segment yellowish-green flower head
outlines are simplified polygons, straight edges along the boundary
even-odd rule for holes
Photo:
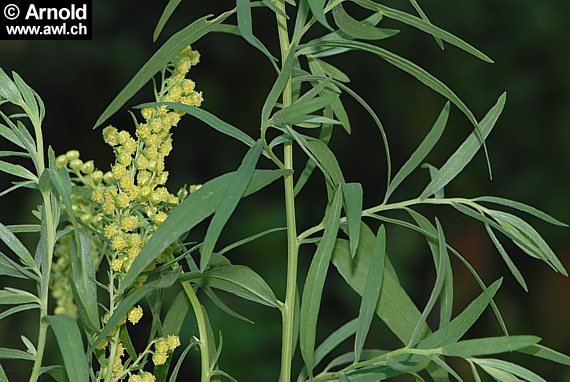
[[[131,308],[129,312],[128,313],[127,318],[133,325],[138,323],[142,317],[143,315],[143,310],[142,308],[139,304],[138,306]]]

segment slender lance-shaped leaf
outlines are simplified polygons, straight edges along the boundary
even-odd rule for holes
[[[28,278],[38,280],[38,275],[30,272],[25,268],[19,264],[14,261],[4,254],[0,252],[0,276],[8,276],[18,278],[26,279]]]
[[[309,5],[311,11],[319,23],[321,24],[328,29],[332,31],[333,30],[329,24],[327,20],[324,12],[325,0],[306,0]]]
[[[0,124],[0,136],[4,137],[4,138],[18,146],[25,149],[26,147],[12,130],[6,126],[2,124]]]
[[[433,307],[435,304],[444,284],[447,269],[449,265],[449,257],[447,251],[447,247],[443,230],[439,222],[436,218],[436,223],[438,234],[438,239],[439,255],[437,267],[437,274],[435,284],[427,304],[417,325],[408,344],[408,347],[415,345],[420,331]]]
[[[92,349],[97,347],[100,343],[110,335],[118,323],[123,319],[130,309],[133,306],[148,294],[158,289],[163,289],[172,286],[177,280],[179,276],[179,270],[173,270],[161,276],[156,280],[145,283],[142,287],[127,295],[123,299],[116,308],[106,325],[102,329],[94,343],[91,346]]]
[[[310,266],[304,288],[303,293],[300,315],[300,349],[308,371],[311,376],[314,365],[314,350],[316,338],[317,320],[320,307],[323,289],[340,224],[340,216],[342,204],[342,191],[337,187],[333,201],[326,215],[327,217],[326,227],[323,235]]]
[[[487,366],[493,367],[510,373],[519,377],[524,378],[525,381],[534,382],[545,382],[547,381],[535,373],[525,368],[510,362],[505,361],[497,359],[474,359],[471,361],[482,367]]]
[[[356,39],[371,40],[378,40],[386,38],[387,34],[384,30],[371,26],[361,21],[355,19],[348,14],[343,7],[341,3],[333,8],[333,15],[335,22],[341,31]]]
[[[364,345],[378,302],[382,286],[384,274],[386,254],[386,234],[384,225],[381,225],[376,238],[370,266],[368,272],[366,281],[362,296],[358,319],[355,342],[355,360],[359,362]]]
[[[165,7],[157,24],[153,33],[153,42],[156,42],[165,25],[172,15],[182,0],[169,0],[168,4]]]
[[[439,169],[429,163],[423,163],[420,167],[429,170],[430,180],[431,181],[436,178],[439,172]],[[435,198],[443,199],[445,196],[445,192],[444,188],[442,188],[432,193]]]
[[[0,240],[2,241],[19,257],[23,264],[32,269],[36,269],[36,265],[34,259],[30,253],[27,249],[15,235],[4,225],[0,222]]]
[[[358,247],[360,236],[360,232],[363,198],[363,192],[361,184],[357,183],[346,183],[341,185],[343,193],[346,215],[348,224],[348,228],[350,243],[350,249],[352,257],[354,258]]]
[[[424,198],[438,190],[444,187],[450,182],[463,170],[476,154],[482,143],[474,130],[469,136],[440,169],[437,175],[428,185],[421,194],[421,198]],[[483,141],[487,138],[502,112],[506,101],[506,93],[503,93],[496,104],[487,114],[479,124],[479,128]]]
[[[257,303],[275,308],[279,308],[281,304],[277,299],[269,286],[260,275],[248,267],[240,265],[229,265],[231,266],[218,267],[214,268],[204,274],[205,278],[205,282],[208,286],[228,292]]]
[[[221,250],[216,253],[219,255],[223,255],[228,252],[234,249],[254,241],[272,233],[286,230],[285,226],[280,228],[272,228],[248,237],[240,240],[225,247]]]
[[[541,211],[533,207],[523,203],[503,198],[491,196],[483,196],[472,199],[477,202],[486,202],[490,203],[497,204],[515,209],[526,213],[536,217],[542,220],[551,224],[563,227],[568,227],[568,224],[564,223]]]
[[[494,337],[468,340],[462,341],[442,347],[442,353],[445,355],[457,357],[467,357],[485,355],[504,353],[514,351],[526,347],[537,344],[541,339],[535,336],[505,336],[501,337]]]
[[[448,120],[450,108],[450,104],[448,101],[444,107],[429,133],[403,166],[394,177],[387,190],[385,200],[387,200],[401,183],[420,165],[438,142],[442,135]]]
[[[37,176],[22,166],[10,163],[4,161],[0,161],[0,172],[2,172],[21,178],[33,181],[37,181],[38,180]]]
[[[527,354],[532,355],[536,357],[541,358],[555,362],[563,365],[570,366],[570,356],[564,354],[552,349],[542,345],[537,344],[531,346],[520,349],[517,351]]]
[[[268,120],[272,110],[275,106],[287,83],[288,82],[292,72],[293,64],[295,61],[295,50],[292,46],[290,50],[283,62],[282,67],[280,72],[266,99],[262,108],[261,119],[261,124],[264,125]]]
[[[410,0],[410,2],[422,20],[426,21],[426,22],[431,24],[431,22],[419,4],[416,0]],[[444,47],[443,43],[439,37],[434,36],[434,38],[439,47],[444,51]]]
[[[183,234],[193,228],[213,213],[222,201],[228,188],[234,183],[235,172],[223,175],[207,182],[198,190],[191,194],[179,205],[172,210],[167,219],[152,236],[142,249],[139,255],[135,260],[121,283],[121,287],[123,291],[133,283],[136,278],[156,257]],[[243,195],[249,195],[258,191],[281,177],[287,171],[281,170],[257,170]]]
[[[332,103],[336,99],[338,98],[338,94],[332,94],[318,97],[308,100],[301,98],[291,105],[275,113],[272,119],[276,124],[289,124],[296,121],[299,116],[307,115],[322,109]]]
[[[490,238],[493,243],[509,269],[517,281],[526,292],[528,292],[528,287],[525,280],[523,276],[510,257],[488,224],[485,224],[485,227]]]
[[[237,24],[240,32],[242,36],[247,42],[260,51],[274,64],[276,60],[269,51],[257,37],[253,35],[252,27],[251,4],[249,0],[236,0],[237,14]]]
[[[70,382],[83,382],[89,380],[89,368],[82,341],[81,334],[76,322],[67,315],[57,315],[53,316],[48,316],[47,319],[56,337],[64,362],[68,376]]]
[[[370,0],[353,0],[354,2],[367,9],[378,12],[385,16],[416,28],[441,39],[465,51],[486,62],[491,63],[494,61],[483,53],[469,44],[448,32],[428,22],[407,13],[382,5]]]
[[[0,97],[5,99],[14,104],[22,104],[23,100],[19,90],[16,85],[4,71],[0,67]]]
[[[221,133],[237,140],[251,147],[255,144],[255,140],[246,133],[234,126],[222,120],[213,114],[205,110],[200,108],[179,103],[165,102],[152,102],[139,105],[135,108],[154,107],[164,105],[171,109],[181,111],[200,120],[215,130]]]
[[[318,43],[321,45],[332,47],[338,47],[366,51],[374,54],[385,60],[389,63],[411,75],[427,86],[448,99],[462,111],[473,125],[477,128],[478,124],[473,114],[458,96],[446,85],[441,81],[416,64],[408,60],[389,51],[374,45],[356,41],[336,40],[329,40]]]
[[[29,353],[21,350],[16,349],[4,348],[0,348],[0,359],[19,359],[23,360],[34,361],[35,357]]]
[[[253,325],[254,323],[253,321],[243,316],[235,311],[226,304],[221,298],[216,295],[212,289],[207,286],[206,285],[203,289],[205,293],[216,306],[222,310],[222,311],[230,316]]]
[[[155,53],[141,68],[124,88],[120,92],[104,111],[95,123],[94,128],[99,126],[115,113],[130,99],[157,73],[161,70],[178,54],[187,46],[191,44],[210,32],[219,24],[229,17],[235,11],[229,11],[211,20],[208,19],[209,16],[202,17],[175,34],[158,49]]]
[[[202,272],[207,268],[211,256],[220,233],[234,211],[242,197],[254,174],[255,168],[263,149],[262,141],[258,141],[247,153],[244,158],[234,177],[232,186],[227,188],[226,192],[221,201],[209,226],[201,249],[200,268]]]
[[[442,346],[443,345],[452,344],[456,342],[471,328],[491,302],[501,285],[503,279],[499,279],[492,284],[475,299],[469,305],[465,310],[451,321],[450,324],[442,328],[435,332],[430,336],[420,342],[417,347],[421,349],[428,349]]]

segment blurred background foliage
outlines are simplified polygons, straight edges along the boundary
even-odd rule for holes
[[[570,155],[570,53],[568,49],[570,2],[550,0],[461,1],[435,0],[421,3],[433,22],[477,46],[495,60],[495,65],[485,64],[450,46],[443,53],[429,36],[395,23],[383,21],[384,26],[401,29],[403,33],[381,44],[423,66],[453,88],[480,118],[504,89],[509,93],[506,110],[488,141],[495,179],[490,182],[482,154],[445,190],[447,196],[499,195],[526,202],[570,222]],[[166,1],[152,2],[97,0],[93,2],[93,39],[89,41],[0,41],[0,65],[5,71],[16,70],[43,98],[48,109],[44,127],[47,142],[60,154],[71,148],[80,148],[83,159],[93,158],[105,170],[113,154],[92,126],[102,110],[167,37],[199,16],[232,8],[233,1],[184,0],[156,44],[152,44],[152,32]],[[570,354],[570,281],[510,247],[530,286],[527,294],[518,287],[485,234],[483,227],[447,209],[430,207],[421,210],[441,217],[449,242],[461,250],[488,283],[505,274],[498,301],[512,334],[538,334],[546,345]],[[234,35],[209,35],[194,45],[202,54],[202,63],[190,73],[205,96],[203,107],[257,137],[260,107],[274,80],[274,71],[262,55]],[[363,53],[349,53],[331,60],[351,76],[353,88],[360,92],[378,112],[388,131],[395,167],[401,165],[425,135],[444,104],[444,99],[379,59]],[[213,306],[209,310],[215,331],[223,332],[224,346],[220,365],[241,381],[276,381],[278,374],[281,320],[277,311],[239,302],[223,294],[228,304],[256,322],[254,326],[232,319]],[[238,167],[246,148],[186,117],[175,132],[174,149],[167,165],[171,171],[170,188],[199,183]],[[385,185],[385,166],[380,137],[367,115],[347,97],[346,101],[353,127],[352,137],[338,130],[331,141],[348,181],[363,182],[366,207],[380,203]],[[388,251],[401,275],[401,280],[416,302],[424,306],[436,274],[424,238],[398,228],[388,227]],[[220,246],[270,227],[285,226],[281,185],[275,184],[267,191],[243,202],[227,227]],[[277,233],[229,254],[234,263],[247,263],[268,279],[278,296],[284,296],[286,256],[284,233]],[[323,337],[358,313],[358,300],[334,270],[330,270],[318,334]],[[320,175],[316,173],[297,202],[300,231],[319,222],[325,203]],[[472,129],[468,122],[455,108],[442,140],[428,160],[439,167]],[[0,322],[0,345],[22,348],[20,332],[36,342],[36,312]],[[0,205],[0,219],[6,224],[34,221],[29,211],[35,202],[27,192],[5,196]],[[454,262],[457,313],[480,291],[463,266]],[[570,264],[568,231],[533,220],[568,268]],[[254,32],[277,54],[274,16],[266,8],[254,11]],[[549,363],[524,358],[522,364],[540,372],[548,381],[570,381],[570,371],[552,367]],[[416,196],[429,179],[427,170],[418,170],[394,196],[394,200]],[[367,344],[384,349],[397,346],[397,342],[378,320]],[[489,311],[470,335],[498,335],[500,329]],[[6,363],[5,368],[14,381],[27,380],[27,364]],[[118,128],[132,129],[132,119],[125,109],[110,120]],[[195,354],[186,361],[184,376],[197,376],[198,358]],[[130,106],[153,99],[150,84],[131,101]],[[190,316],[182,334],[185,342],[198,333]],[[312,247],[301,252],[301,269],[307,269]],[[389,5],[409,10],[408,2],[393,1]],[[48,362],[58,362],[58,351],[48,352]],[[296,156],[296,166],[303,166],[305,159],[300,151]],[[2,176],[1,189],[8,187],[10,179]],[[144,335],[144,328],[137,325],[135,337]],[[191,237],[201,238],[199,229]]]

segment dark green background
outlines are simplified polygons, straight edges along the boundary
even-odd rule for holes
[[[448,196],[500,195],[529,203],[570,222],[569,146],[570,142],[570,54],[568,50],[570,3],[559,1],[481,1],[465,2],[434,0],[424,5],[433,22],[472,43],[496,60],[494,65],[486,64],[449,45],[443,53],[429,36],[387,20],[385,26],[401,28],[401,34],[381,45],[423,66],[455,90],[480,118],[504,90],[508,91],[507,107],[488,143],[495,179],[489,182],[482,154],[445,190]],[[93,158],[104,169],[113,154],[91,127],[103,109],[166,38],[192,20],[209,13],[217,14],[233,6],[232,1],[184,1],[156,45],[152,43],[152,32],[164,6],[163,2],[93,1],[93,41],[0,41],[0,66],[6,71],[15,70],[42,95],[48,109],[44,129],[47,141],[59,153],[78,147],[84,159]],[[480,226],[445,208],[424,208],[424,212],[440,216],[449,240],[472,262],[487,283],[505,274],[498,300],[512,334],[538,334],[545,344],[570,354],[570,330],[569,281],[510,246],[506,246],[526,274],[530,292],[519,289]],[[194,45],[202,54],[202,63],[190,73],[205,97],[203,107],[257,137],[260,107],[275,78],[271,67],[261,54],[233,35],[210,35]],[[362,93],[378,113],[387,129],[396,167],[402,164],[427,132],[442,107],[444,99],[376,57],[362,53],[351,53],[330,60],[352,77],[352,87]],[[280,340],[280,313],[224,296],[229,304],[256,322],[254,327],[223,315],[216,307],[209,309],[215,331],[222,330],[224,339],[221,367],[242,381],[272,381],[278,378]],[[175,147],[167,165],[171,171],[170,187],[202,182],[238,167],[246,148],[188,118],[175,131]],[[345,98],[353,123],[352,137],[338,131],[331,142],[348,181],[363,182],[367,207],[381,202],[385,185],[385,166],[380,138],[368,116],[352,100]],[[388,235],[390,255],[401,274],[402,282],[418,304],[425,304],[435,277],[428,250],[422,237],[389,226]],[[280,184],[242,203],[225,232],[221,245],[267,228],[285,225]],[[284,235],[279,233],[230,254],[233,262],[248,264],[266,277],[280,299],[284,295],[286,247]],[[318,334],[321,338],[358,313],[358,301],[334,270],[330,270]],[[300,230],[318,223],[325,200],[320,174],[315,175],[297,204]],[[472,129],[458,110],[454,109],[444,137],[428,160],[439,167]],[[20,331],[36,342],[35,314],[21,316],[0,322],[0,344],[4,347],[24,347],[19,340]],[[34,200],[22,193],[5,197],[0,203],[0,219],[4,224],[33,221],[29,211]],[[532,219],[566,265],[570,265],[568,231]],[[455,263],[456,313],[479,293],[476,284],[460,264]],[[254,11],[255,33],[278,55],[274,18],[268,10]],[[549,381],[570,381],[569,370],[519,356],[518,361],[540,373]],[[415,197],[429,179],[426,170],[417,170],[393,199]],[[395,339],[376,321],[368,346],[380,348],[397,347]],[[488,311],[469,336],[501,334],[492,315]],[[4,364],[13,381],[27,380],[30,366],[16,362]],[[133,129],[129,114],[124,109],[110,120],[120,128]],[[197,375],[199,357],[194,352],[185,365],[184,376]],[[151,100],[151,86],[146,86],[129,105]],[[185,343],[197,333],[190,318],[182,336]],[[302,251],[301,268],[306,269],[311,254],[308,247]],[[57,352],[51,346],[47,361],[58,362]],[[303,166],[305,158],[298,152],[295,165]],[[10,180],[2,176],[0,188],[6,188]],[[136,326],[137,337],[143,337],[145,328]],[[406,2],[390,2],[395,6],[407,8]],[[301,366],[297,357],[295,371]]]

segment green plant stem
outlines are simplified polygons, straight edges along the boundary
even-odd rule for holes
[[[43,268],[40,289],[40,321],[37,346],[37,351],[29,381],[35,382],[39,379],[45,347],[48,323],[45,318],[48,314],[49,290],[48,286],[50,277],[53,254],[55,243],[55,223],[52,209],[50,191],[42,192],[43,206],[45,214],[47,228],[46,242],[47,240],[47,258]],[[43,157],[38,162],[43,168]]]
[[[362,211],[362,217],[372,217],[378,212],[401,209],[412,206],[423,204],[446,205],[450,205],[454,203],[468,205],[480,211],[484,211],[487,210],[470,199],[462,198],[434,198],[422,199],[418,198],[405,201],[388,204],[383,204],[366,209]],[[301,243],[312,235],[324,229],[324,224],[321,223],[306,230],[298,236],[298,242]],[[347,221],[346,217],[342,217],[340,221],[341,223],[345,223]]]
[[[281,363],[280,382],[289,382],[291,379],[291,367],[294,350],[293,348],[294,336],[294,312],[296,293],[298,258],[298,253],[299,245],[297,239],[294,192],[294,183],[292,171],[284,175],[285,206],[286,210],[287,234],[287,275],[286,296],[284,304],[281,309],[282,315],[282,344]],[[283,63],[291,48],[288,33],[285,4],[284,0],[280,0],[276,3],[283,12],[277,15],[277,23],[282,61]],[[284,164],[286,169],[293,170],[293,142],[286,142],[284,145]],[[292,84],[290,76],[284,88],[282,96],[283,107],[286,107],[292,103]]]
[[[198,326],[200,339],[199,343],[201,359],[201,382],[210,382],[210,364],[208,344],[208,333],[206,321],[202,306],[200,303],[194,290],[188,281],[182,281],[181,284],[187,296],[194,311]]]

